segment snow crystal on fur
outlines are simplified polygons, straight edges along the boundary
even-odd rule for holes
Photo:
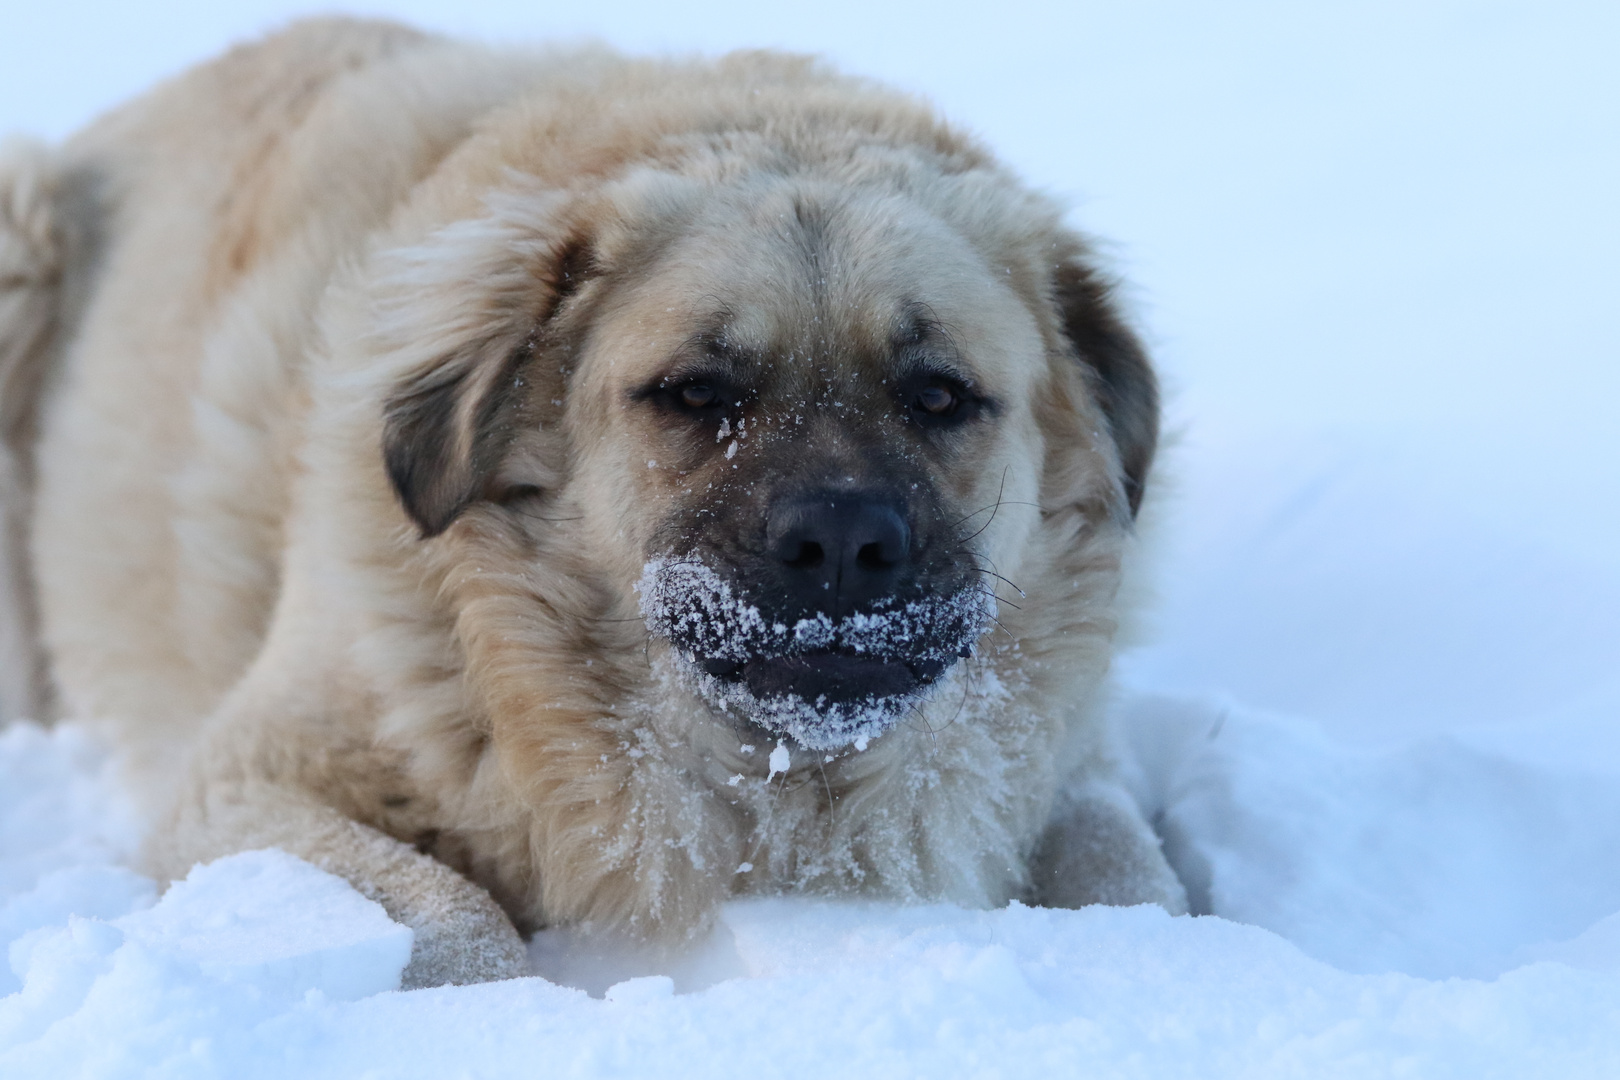
[[[834,620],[823,612],[790,625],[766,618],[756,606],[737,596],[728,581],[697,558],[654,559],[646,564],[638,587],[641,611],[651,631],[676,645],[684,660],[683,674],[706,700],[723,711],[735,711],[810,748],[834,749],[874,737],[926,698],[931,687],[924,686],[912,693],[852,702],[806,701],[795,693],[760,699],[744,684],[715,677],[697,667],[697,658],[743,661],[836,649],[885,659],[953,662],[977,641],[993,618],[991,595],[973,587],[951,595],[925,598]]]

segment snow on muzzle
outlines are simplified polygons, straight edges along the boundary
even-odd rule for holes
[[[853,743],[861,745],[903,716],[958,659],[967,655],[993,619],[992,596],[975,586],[952,593],[890,604],[835,620],[823,613],[789,624],[771,619],[738,595],[719,573],[693,556],[649,561],[638,585],[641,611],[651,631],[673,643],[684,661],[683,672],[709,703],[787,736],[812,749],[833,749]]]

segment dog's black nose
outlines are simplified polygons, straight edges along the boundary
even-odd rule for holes
[[[772,506],[767,519],[767,553],[781,565],[788,590],[810,611],[824,611],[836,618],[893,594],[910,556],[911,532],[903,508],[893,498],[871,493],[824,493],[780,499]]]

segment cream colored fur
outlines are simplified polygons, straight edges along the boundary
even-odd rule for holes
[[[48,690],[65,713],[105,724],[156,821],[149,860],[166,877],[225,853],[274,844],[345,876],[418,931],[409,984],[500,978],[523,969],[519,928],[569,922],[672,940],[698,929],[726,896],[793,889],[993,905],[1030,892],[1058,903],[1155,901],[1181,911],[1185,897],[1119,785],[1093,698],[1107,665],[1128,515],[1109,426],[1050,307],[1052,267],[1080,250],[1049,207],[917,103],[797,59],[756,53],[707,64],[630,61],[604,53],[495,52],[370,22],[306,22],[163,85],[54,152],[16,151],[0,173],[0,377],[6,416],[4,571],[8,615],[0,627],[8,710],[36,709]],[[997,506],[975,544],[1027,597],[999,609],[1000,626],[912,719],[858,752],[796,753],[783,776],[673,677],[669,646],[646,638],[633,590],[661,510],[684,489],[619,405],[626,380],[688,330],[680,320],[715,287],[764,333],[806,332],[812,308],[854,335],[868,295],[921,283],[964,313],[956,332],[1005,392],[1008,412],[983,456],[946,477],[965,506]],[[402,385],[456,376],[472,395],[520,394],[527,420],[502,451],[499,477],[546,493],[533,516],[476,499],[441,536],[421,539],[383,470],[384,412]],[[785,286],[775,213],[798,199],[837,208],[851,257],[801,298]],[[521,389],[496,386],[502,358],[553,332],[584,343],[566,371],[536,371]],[[587,236],[596,277],[570,293],[563,247]],[[30,561],[51,679],[32,677]],[[31,512],[31,560],[18,550]]]

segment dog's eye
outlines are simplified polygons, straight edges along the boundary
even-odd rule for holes
[[[907,411],[913,421],[926,427],[949,426],[971,418],[976,400],[966,388],[953,382],[935,377],[912,389],[908,397]]]
[[[958,395],[947,387],[934,385],[923,388],[917,395],[914,407],[927,414],[937,417],[943,417],[955,412],[960,403]]]
[[[972,421],[995,406],[969,384],[942,372],[923,372],[901,384],[897,398],[907,419],[921,428],[938,430],[951,429]]]
[[[670,414],[706,424],[717,424],[734,407],[738,407],[751,396],[724,377],[704,375],[673,376],[651,383],[632,393],[632,400],[650,403]]]
[[[694,383],[679,388],[676,395],[681,404],[686,408],[695,409],[702,409],[713,405],[719,398],[718,392],[712,387],[706,384]]]

